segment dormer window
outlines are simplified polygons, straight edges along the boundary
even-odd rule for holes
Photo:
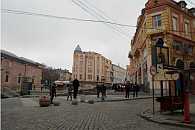
[[[187,5],[185,1],[179,1],[178,4],[182,9],[185,9]]]
[[[195,8],[191,8],[190,10],[189,8],[189,12],[194,16],[195,16]]]

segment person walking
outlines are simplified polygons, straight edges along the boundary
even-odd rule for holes
[[[102,101],[104,101],[106,96],[106,87],[104,83],[104,79],[101,86],[102,99]]]
[[[69,85],[67,85],[68,88],[68,92],[67,100],[68,102],[69,96],[71,101],[72,101],[72,96],[73,90],[72,85],[67,84]]]
[[[125,84],[125,89],[126,95],[125,93],[125,98],[129,98],[130,85],[130,82],[126,81],[128,82]]]
[[[55,95],[56,98],[56,90],[55,83],[53,83],[50,88],[50,103],[53,104],[53,99]]]
[[[138,83],[137,85],[136,83],[135,92],[135,96],[138,97],[139,87]]]
[[[97,97],[98,99],[101,91],[101,86],[98,81],[96,86],[97,92]]]
[[[77,97],[78,92],[78,88],[80,85],[79,80],[75,79],[73,82],[73,90],[74,88],[73,95],[74,99],[78,98]]]
[[[133,99],[135,97],[136,89],[136,83],[134,84],[132,84],[133,92]]]

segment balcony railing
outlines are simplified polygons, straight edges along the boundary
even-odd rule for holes
[[[166,31],[165,26],[161,26],[163,27],[155,28],[147,29],[146,34],[149,35],[156,34],[157,33],[161,33]]]

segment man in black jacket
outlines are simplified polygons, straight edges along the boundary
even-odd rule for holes
[[[126,94],[125,97],[128,98],[129,98],[130,86],[130,82],[128,80],[125,85],[125,90]]]
[[[76,79],[73,81],[73,90],[74,88],[73,96],[75,100],[77,98],[78,88],[80,85],[79,81]]]
[[[55,83],[53,83],[50,89],[50,103],[53,104],[53,99],[55,95],[56,98],[56,90],[55,85],[56,87]]]

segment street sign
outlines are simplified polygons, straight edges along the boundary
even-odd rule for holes
[[[157,72],[159,73],[163,72],[163,68],[164,70],[163,65],[164,64],[157,64]]]
[[[179,74],[177,73],[175,74],[174,75],[173,73],[172,78],[175,80],[179,79]]]
[[[156,67],[155,66],[151,66],[150,68],[150,72],[153,77],[156,73]]]

